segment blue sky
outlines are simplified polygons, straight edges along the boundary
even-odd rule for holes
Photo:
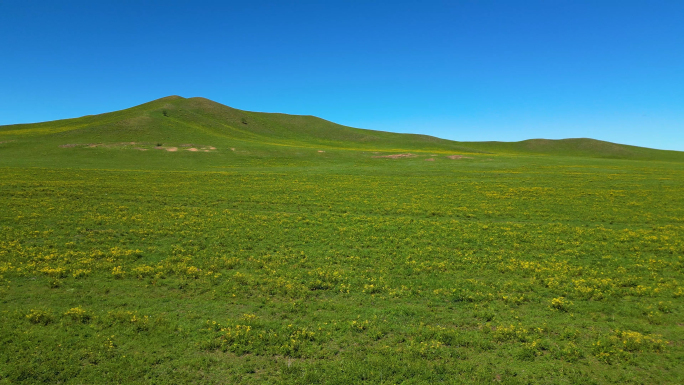
[[[663,149],[684,150],[684,1],[454,1],[444,2],[296,1],[288,2],[122,1],[28,1],[0,0],[0,125],[67,118],[122,109],[168,95],[202,96],[239,109],[314,115],[346,125],[388,131],[422,133],[455,140],[491,140],[512,141],[533,138],[586,137]]]

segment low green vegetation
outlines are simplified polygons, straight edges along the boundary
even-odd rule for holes
[[[433,139],[350,129],[317,131],[316,118],[241,112],[203,100],[173,98],[102,116],[0,129],[0,273],[0,383],[509,383],[680,383],[684,375],[682,304],[684,286],[684,163],[674,161],[681,153],[637,150],[661,160],[607,159],[585,154],[538,155]],[[219,119],[212,108],[236,115]],[[178,114],[195,114],[183,121]]]

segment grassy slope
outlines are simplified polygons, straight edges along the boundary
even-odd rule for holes
[[[544,139],[533,139],[516,142],[464,142],[463,145],[483,151],[499,153],[522,154],[534,154],[579,157],[593,157],[623,159],[658,160],[667,161],[684,161],[684,153],[677,151],[657,150],[648,148],[626,145],[586,138],[573,138],[571,139],[552,140]]]
[[[54,142],[64,143],[113,142],[139,141],[146,142],[160,142],[173,144],[202,141],[219,145],[243,145],[309,147],[324,148],[328,147],[388,150],[398,149],[468,151],[454,142],[423,135],[407,135],[359,129],[338,125],[316,117],[242,111],[219,104],[203,98],[184,98],[173,96],[157,100],[125,110],[73,119],[33,124],[26,124],[0,127],[0,137],[6,140],[18,140],[41,137]]]
[[[48,152],[57,145],[72,143],[108,143],[132,141],[176,145],[183,143],[201,143],[224,147],[248,147],[279,152],[278,147],[329,149],[347,149],[377,151],[405,151],[514,154],[528,154],[678,161],[684,161],[684,152],[665,151],[617,144],[589,139],[544,140],[538,139],[519,142],[456,142],[424,135],[400,134],[346,127],[316,117],[242,111],[202,98],[184,98],[177,96],[170,96],[124,110],[97,115],[42,123],[0,126],[0,142],[13,141],[0,146],[11,147],[27,142],[33,147],[44,145]]]
[[[122,111],[63,121],[0,128],[0,153],[0,327],[0,383],[494,383],[678,383],[684,375],[681,322],[684,242],[684,163],[563,156],[529,156],[521,143],[460,143],[342,127],[316,118],[239,111],[202,99],[167,98]],[[62,144],[128,142],[216,145],[214,153],[138,151],[129,146],[61,148]],[[406,159],[374,159],[374,152],[414,152],[420,156]],[[450,160],[444,154],[461,152],[462,146],[495,153],[471,153],[468,159]],[[576,155],[577,146],[563,150],[563,155]],[[643,150],[658,159],[664,152]],[[536,155],[549,149],[533,148]]]

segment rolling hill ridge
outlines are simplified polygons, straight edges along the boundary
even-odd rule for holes
[[[181,143],[202,143],[231,148],[242,145],[265,147],[317,148],[323,151],[327,149],[342,149],[372,151],[406,151],[546,155],[675,161],[684,161],[684,153],[617,144],[591,139],[567,139],[557,140],[535,139],[518,142],[462,142],[447,140],[425,135],[393,133],[348,127],[313,116],[309,116],[243,111],[200,97],[186,98],[178,96],[169,96],[123,110],[77,118],[38,123],[0,126],[0,146],[18,142],[28,142],[58,145],[68,145],[129,142],[177,145]]]

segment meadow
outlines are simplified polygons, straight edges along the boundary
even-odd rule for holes
[[[49,141],[33,143],[20,138],[0,146],[0,365],[0,383],[267,383],[296,384],[403,383],[678,384],[684,379],[682,300],[684,291],[684,163],[676,162],[472,152],[459,159],[448,159],[453,149],[413,151],[415,156],[395,159],[379,157],[395,153],[383,150],[294,147],[233,147],[213,141],[215,152],[138,151],[117,146],[59,148],[66,139],[52,132]],[[31,146],[48,150],[27,152]]]

